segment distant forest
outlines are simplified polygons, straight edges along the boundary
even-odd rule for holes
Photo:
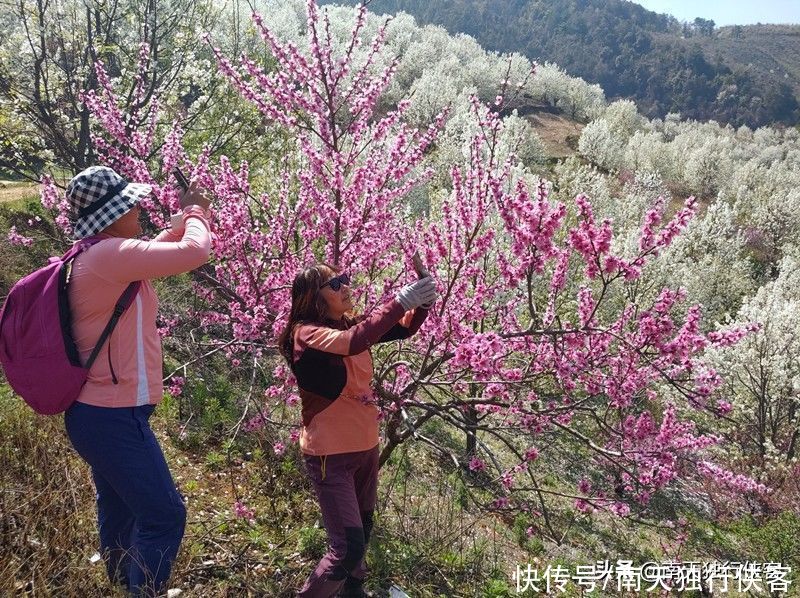
[[[772,123],[796,124],[800,115],[798,92],[800,88],[800,27],[737,26],[717,29],[713,21],[699,18],[691,23],[683,23],[672,17],[651,12],[634,3],[621,0],[372,0],[370,11],[393,14],[402,11],[412,14],[420,24],[438,24],[452,33],[461,32],[471,35],[488,50],[522,53],[532,60],[555,62],[570,74],[601,85],[609,99],[621,97],[634,99],[642,112],[651,118],[677,112],[684,117],[754,127]]]

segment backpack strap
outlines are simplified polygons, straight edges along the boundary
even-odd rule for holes
[[[80,253],[103,240],[101,237],[93,236],[75,242],[72,246],[60,259],[63,262],[69,262],[79,255]],[[50,258],[51,262],[59,259],[60,258]]]
[[[87,362],[84,366],[86,370],[90,369],[97,357],[103,345],[113,331],[122,315],[131,304],[141,286],[141,281],[134,281],[129,284],[116,303],[111,317],[106,325]],[[90,236],[77,242],[62,256],[61,261],[66,265],[77,257],[80,253],[103,240],[103,238],[98,236]],[[62,267],[62,278],[61,283],[66,289],[66,268]],[[69,309],[67,305],[65,309]]]
[[[132,302],[141,287],[141,281],[134,281],[129,284],[116,303],[111,317],[104,329],[87,362],[84,367],[90,369],[97,357],[103,345],[113,331],[122,315]]]

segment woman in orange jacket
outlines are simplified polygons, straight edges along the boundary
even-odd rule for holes
[[[373,344],[407,338],[417,331],[427,316],[427,308],[436,298],[435,283],[429,276],[403,287],[397,295],[367,315],[355,318],[350,315],[353,305],[349,276],[326,264],[318,264],[301,271],[293,281],[291,310],[288,324],[279,339],[279,347],[296,377],[302,402],[302,429],[300,442],[308,473],[315,488],[329,542],[329,549],[298,594],[304,598],[327,598],[333,596],[359,597],[368,596],[362,588],[366,572],[364,557],[371,530],[377,495],[378,471],[378,410],[370,399],[373,371],[370,348]]]

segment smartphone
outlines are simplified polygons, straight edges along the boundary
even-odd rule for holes
[[[419,254],[416,250],[412,257],[413,266],[417,274],[420,279],[430,275],[429,274],[423,263]]]
[[[175,167],[172,172],[174,177],[176,178],[178,184],[184,192],[188,191],[189,187],[189,181],[179,168]]]

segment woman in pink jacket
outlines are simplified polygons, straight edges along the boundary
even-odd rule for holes
[[[209,201],[193,188],[181,200],[182,214],[172,229],[165,230],[152,241],[137,240],[141,232],[138,202],[153,190],[149,185],[129,183],[110,168],[93,166],[74,176],[66,190],[76,240],[99,236],[102,240],[81,253],[74,261],[68,287],[73,335],[84,364],[88,359],[121,294],[133,280],[142,283],[130,307],[125,311],[89,371],[87,381],[74,405],[65,413],[65,428],[75,449],[90,466],[97,492],[97,515],[102,550],[110,579],[123,585],[134,596],[153,596],[164,590],[184,532],[186,510],[148,420],[163,394],[161,342],[156,327],[157,298],[150,280],[193,270],[208,260],[211,242],[207,211]]]

